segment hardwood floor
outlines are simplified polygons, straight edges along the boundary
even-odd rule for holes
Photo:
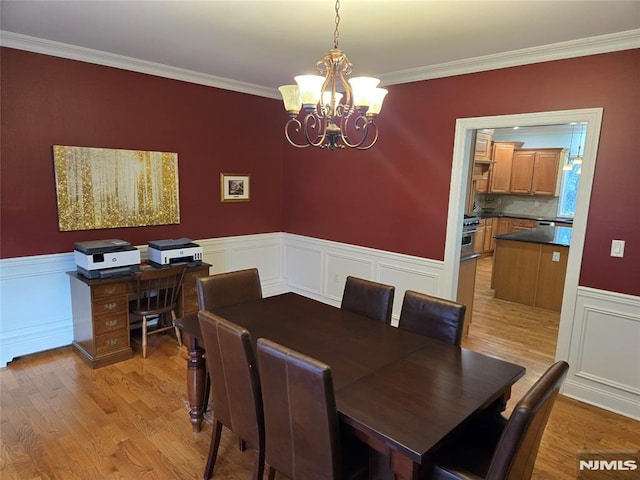
[[[527,370],[526,376],[515,384],[505,414],[509,414],[516,403],[547,368],[554,362],[560,313],[500,300],[494,298],[490,285],[492,257],[480,258],[477,271],[472,324],[467,337],[463,339],[463,347],[498,357],[525,366]],[[574,480],[577,476],[577,455],[580,450],[640,450],[640,422],[560,395],[556,402],[543,437],[532,479],[540,480]]]
[[[205,422],[202,433],[193,434],[188,418],[185,399],[185,361],[174,339],[169,336],[156,335],[150,339],[148,358],[144,361],[138,354],[130,360],[91,371],[69,347],[17,359],[0,371],[0,479],[79,479],[201,479],[210,441],[211,425]],[[558,321],[558,314],[493,299],[489,289],[490,259],[480,261],[474,320],[463,346],[527,366],[527,375],[515,385],[508,411],[553,360]],[[556,404],[543,439],[533,479],[572,480],[576,478],[577,466],[576,453],[582,449],[640,449],[639,422],[567,398],[561,397]],[[253,452],[239,452],[237,436],[224,429],[214,479],[250,479],[253,463]]]

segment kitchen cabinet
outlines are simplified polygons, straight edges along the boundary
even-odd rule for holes
[[[518,231],[528,230],[535,227],[535,221],[530,219],[524,219],[512,218],[510,224],[510,228],[509,232],[504,232],[506,233]]]
[[[527,230],[535,227],[536,225],[535,221],[530,219],[506,217],[502,217],[494,219],[493,232],[492,236],[500,235],[517,231]]]
[[[498,218],[482,218],[480,221],[476,235],[474,249],[475,253],[486,254],[492,253],[494,248],[494,228],[497,228],[498,222]]]
[[[560,312],[561,308],[569,247],[556,245],[533,243],[498,238],[496,242],[496,250],[493,258],[492,285],[495,291],[495,298]]]
[[[499,222],[497,218],[488,218],[485,231],[485,240],[484,245],[485,249],[485,253],[493,253],[495,246],[495,232],[497,228]]]
[[[484,238],[486,226],[485,219],[481,219],[475,236],[474,251],[476,253],[482,254],[484,249]]]
[[[513,219],[506,217],[502,217],[498,219],[498,223],[496,231],[496,235],[500,235],[502,234],[509,233],[511,230],[511,224],[512,226],[511,220]]]
[[[466,305],[463,330],[463,335],[467,335],[472,319],[477,263],[477,258],[473,258],[460,263],[458,278],[458,284],[456,302]]]
[[[510,193],[515,194],[538,195],[546,195],[551,196],[556,194],[559,164],[563,149],[557,148],[551,149],[515,149],[512,155],[510,185]]]
[[[491,161],[492,159],[492,142],[493,130],[485,129],[476,131],[476,137],[474,153],[474,162]]]
[[[510,193],[511,176],[513,157],[515,149],[522,148],[523,142],[494,142],[493,146],[492,155],[493,163],[489,171],[488,193]]]
[[[475,181],[475,192],[478,193],[488,193],[489,182],[488,177],[489,179],[491,168],[487,173],[487,177],[485,178],[480,178]]]
[[[492,142],[493,130],[486,129],[476,131],[476,136],[474,152],[473,172],[472,177],[474,184],[474,189],[476,193],[486,193],[488,184],[489,173],[493,160],[493,149]]]

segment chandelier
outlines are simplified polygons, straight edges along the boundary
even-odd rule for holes
[[[336,0],[335,8],[334,48],[328,51],[316,65],[319,75],[301,75],[295,77],[296,85],[286,85],[279,87],[289,119],[285,125],[285,135],[290,144],[298,148],[315,147],[332,149],[349,147],[364,150],[371,148],[377,142],[378,132],[375,120],[381,109],[387,89],[377,88],[379,80],[371,77],[356,77],[346,80],[352,71],[352,65],[345,54],[338,47],[340,17],[339,13],[340,1]]]

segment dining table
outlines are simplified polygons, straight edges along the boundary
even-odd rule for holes
[[[341,423],[375,452],[394,479],[413,480],[422,479],[432,467],[433,455],[439,446],[464,423],[489,408],[498,408],[509,399],[512,385],[526,373],[524,367],[484,354],[445,343],[373,320],[295,293],[290,292],[245,303],[214,309],[213,313],[249,330],[254,346],[258,338],[266,338],[324,362],[331,367],[337,408]],[[182,330],[189,355],[187,363],[187,391],[190,408],[190,418],[194,431],[200,431],[209,387],[199,324],[197,315],[179,318],[175,323]]]

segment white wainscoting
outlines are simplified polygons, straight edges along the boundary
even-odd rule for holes
[[[76,269],[73,252],[60,254],[23,257],[0,260],[0,367],[6,366],[13,358],[72,344],[73,328],[68,272]],[[212,265],[211,273],[254,267],[259,267],[264,296],[270,296],[287,290],[282,278],[282,233],[273,233],[201,240],[196,240],[203,248],[203,261]],[[141,258],[147,259],[146,246],[140,246]]]
[[[570,370],[563,389],[564,394],[597,406],[640,420],[640,298],[583,287],[578,287],[574,320],[570,344],[569,357]]]
[[[285,233],[284,238],[284,278],[290,290],[336,306],[340,304],[347,275],[356,276],[395,286],[395,292],[392,324],[397,323],[405,290],[409,289],[443,297],[447,296],[441,277],[444,265],[442,261],[438,261],[363,247]]]
[[[15,357],[71,344],[73,334],[69,278],[65,272],[76,269],[73,253],[2,259],[0,265],[0,367],[4,366]]]

